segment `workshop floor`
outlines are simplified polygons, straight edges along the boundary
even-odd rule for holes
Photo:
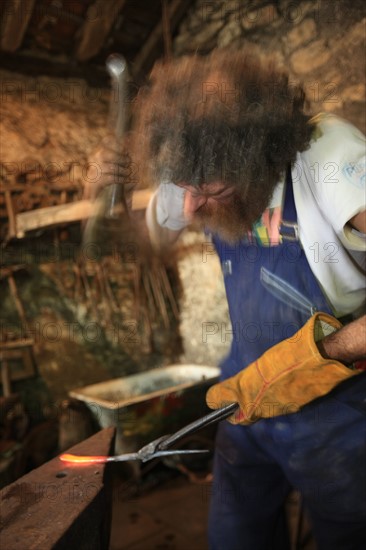
[[[114,488],[112,525],[110,550],[188,550],[207,550],[206,529],[210,488],[210,483],[197,484],[190,481],[183,475],[177,475],[160,483],[157,487],[150,490],[144,489],[140,495],[126,497],[123,483],[116,482]],[[288,501],[288,511],[290,520],[291,532],[295,532],[298,515],[298,495],[292,494]],[[299,550],[316,550],[305,520],[302,530],[301,544],[292,548]]]

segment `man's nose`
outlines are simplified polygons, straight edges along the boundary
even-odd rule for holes
[[[185,195],[184,206],[184,214],[188,219],[192,218],[193,214],[207,202],[207,197],[203,195],[194,195],[188,190]]]

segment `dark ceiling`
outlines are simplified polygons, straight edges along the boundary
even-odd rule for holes
[[[91,85],[100,86],[108,85],[109,79],[104,68],[105,60],[111,52],[121,53],[126,58],[135,81],[141,80],[151,68],[155,60],[169,50],[169,44],[188,8],[194,0],[0,0],[0,68],[33,75],[45,74],[51,76],[85,78]]]

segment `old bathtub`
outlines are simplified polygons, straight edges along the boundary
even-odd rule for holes
[[[171,433],[208,412],[205,402],[205,394],[210,385],[218,381],[219,371],[218,367],[178,364],[146,371],[142,373],[87,386],[70,392],[70,396],[85,402],[95,418],[101,427],[115,426],[117,430],[116,445],[115,453],[131,452],[138,450],[141,446],[162,435]]]

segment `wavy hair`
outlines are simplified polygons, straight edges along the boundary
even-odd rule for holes
[[[155,65],[148,85],[141,90],[136,103],[134,132],[135,138],[135,158],[149,169],[149,178],[158,182],[163,181],[184,182],[197,187],[217,180],[235,187],[243,199],[255,187],[262,197],[269,200],[275,186],[288,165],[295,161],[296,153],[308,148],[313,126],[309,121],[310,117],[304,113],[305,95],[301,87],[290,82],[289,77],[284,70],[280,69],[273,58],[265,58],[250,51],[216,50],[207,56],[187,56],[165,64],[160,62]]]

